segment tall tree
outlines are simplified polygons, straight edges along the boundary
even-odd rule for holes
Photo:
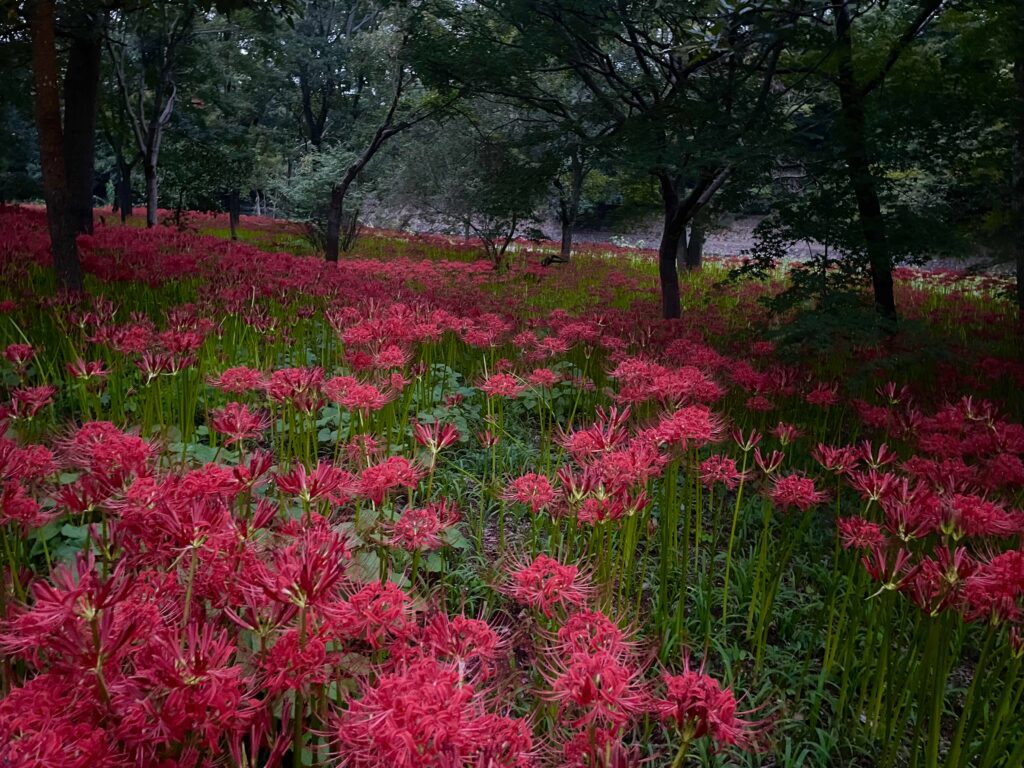
[[[105,11],[84,3],[71,8],[64,28],[69,44],[64,80],[64,158],[68,188],[70,214],[77,232],[93,233],[93,196],[98,95],[101,71],[102,43],[107,15]]]
[[[157,224],[158,192],[158,163],[164,132],[170,121],[176,99],[179,56],[192,38],[199,8],[190,0],[179,3],[160,3],[142,12],[120,14],[115,32],[108,40],[108,49],[141,161],[146,188],[147,227]]]
[[[27,6],[31,34],[33,79],[35,87],[35,114],[39,140],[41,169],[54,268],[58,287],[71,292],[81,292],[84,288],[82,271],[77,247],[75,222],[73,217],[65,167],[59,72],[56,47],[55,10],[53,0],[32,0]]]

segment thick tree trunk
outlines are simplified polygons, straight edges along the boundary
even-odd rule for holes
[[[891,259],[888,247],[885,219],[882,214],[875,180],[871,172],[866,133],[865,95],[859,88],[854,71],[849,13],[846,2],[834,2],[837,44],[841,139],[850,184],[855,196],[870,269],[875,307],[883,317],[893,322],[897,320]]]
[[[35,91],[35,112],[38,135],[42,179],[56,280],[58,289],[79,293],[84,290],[83,276],[77,248],[75,229],[69,211],[69,200],[65,164],[55,38],[54,3],[50,0],[36,0],[28,5],[32,43],[32,62]]]
[[[561,233],[559,259],[563,262],[569,262],[571,257],[575,222],[566,217],[561,223]]]
[[[240,190],[234,189],[229,192],[228,199],[228,208],[231,240],[235,241],[238,240],[238,229],[240,217]]]
[[[144,174],[146,186],[146,227],[152,227],[156,226],[158,213],[158,181],[155,163],[146,163],[144,166]]]
[[[688,246],[687,235],[685,228],[681,232],[677,246],[676,265],[677,263],[677,272],[682,272],[686,270],[687,258],[687,250]]]
[[[696,270],[701,268],[703,259],[703,250],[705,239],[705,234],[699,216],[691,221],[689,237],[685,247],[685,268],[688,270]]]
[[[75,26],[71,39],[64,82],[64,156],[69,198],[69,215],[77,232],[88,233],[93,232],[93,195],[98,94],[101,64],[101,34],[102,18],[99,14],[84,13],[77,16],[72,22]]]

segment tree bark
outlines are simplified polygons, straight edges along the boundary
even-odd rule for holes
[[[240,218],[240,191],[237,189],[233,189],[229,192],[228,199],[228,208],[231,240],[238,241],[238,229]]]
[[[77,233],[93,233],[93,195],[98,94],[101,65],[101,42],[102,14],[80,13],[74,19],[64,83],[64,157],[69,198],[69,213]]]
[[[704,229],[699,217],[695,217],[690,224],[690,231],[688,241],[685,246],[685,268],[690,271],[701,269],[703,260],[703,250],[705,239]]]
[[[117,165],[118,165],[117,199],[122,224],[125,224],[127,220],[133,213],[133,198],[131,182],[131,178],[132,166],[124,161],[123,157],[119,157]]]
[[[854,69],[851,33],[851,20],[845,0],[836,0],[833,4],[836,34],[836,53],[838,57],[838,87],[840,99],[840,133],[849,181],[855,197],[870,270],[875,307],[882,316],[893,323],[897,320],[891,259],[887,240],[886,223],[882,213],[875,180],[871,172],[866,135],[866,95],[858,85]]]
[[[677,319],[681,317],[681,308],[677,259],[679,253],[680,241],[685,235],[685,221],[680,221],[679,211],[680,203],[677,188],[680,180],[671,178],[668,174],[663,173],[658,175],[664,208],[664,224],[659,247],[659,273],[662,303],[662,318],[667,319]]]
[[[146,224],[147,228],[153,227],[157,225],[158,197],[158,180],[155,165],[148,162],[144,164],[144,174],[146,189]]]
[[[1012,202],[1015,225],[1015,238],[1014,245],[1016,260],[1016,297],[1021,325],[1024,329],[1024,6],[1017,6],[1017,44],[1014,65],[1015,95],[1015,114],[1014,118],[1015,130]]]
[[[41,171],[57,288],[78,294],[84,290],[83,276],[77,248],[75,229],[69,209],[69,198],[65,164],[55,38],[54,3],[50,0],[37,0],[27,5],[32,41],[32,64],[35,89],[35,113],[39,142]]]

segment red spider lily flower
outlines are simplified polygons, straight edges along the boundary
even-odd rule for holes
[[[412,598],[391,581],[383,583],[375,582],[368,584],[344,600],[331,606],[329,614],[332,631],[345,639],[358,639],[373,649],[381,648],[391,641],[409,637],[415,630],[412,614]]]
[[[769,496],[774,505],[783,509],[796,508],[804,512],[829,498],[827,493],[817,491],[812,479],[797,473],[779,476],[774,479]]]
[[[380,675],[372,686],[366,685],[361,697],[350,702],[348,708],[339,714],[334,729],[337,751],[343,764],[357,768],[448,768],[452,766],[488,766],[516,768],[524,756],[517,751],[533,749],[527,730],[502,727],[486,713],[483,702],[471,686],[461,681],[457,670],[431,659],[422,659],[398,672]],[[489,760],[501,755],[503,762],[481,763],[484,753]],[[506,744],[494,744],[497,736]]]
[[[983,620],[999,624],[1007,622],[1020,622],[1024,616],[1024,548],[1001,553],[979,563],[974,571],[967,579],[962,592],[965,618],[970,621]]]
[[[444,449],[456,443],[461,438],[458,430],[454,425],[435,421],[430,424],[414,423],[413,430],[415,440],[435,455]]]
[[[494,429],[489,427],[476,432],[476,437],[482,448],[492,448],[498,445],[501,441],[500,434]]]
[[[106,378],[109,374],[102,361],[88,361],[78,358],[73,362],[67,364],[66,368],[69,374],[78,379],[83,381],[87,381]]]
[[[740,481],[746,477],[747,473],[740,472],[734,459],[721,455],[712,455],[700,463],[700,478],[704,486],[710,489],[717,483],[722,483],[729,490],[735,489]]]
[[[703,405],[693,405],[682,408],[667,416],[663,417],[655,429],[659,441],[678,447],[684,450],[691,447],[700,447],[720,440],[725,432],[722,418]]]
[[[894,382],[891,381],[876,388],[877,394],[886,401],[891,407],[910,400],[910,392],[907,386],[900,387]]]
[[[732,434],[733,439],[737,445],[744,453],[748,453],[756,448],[762,438],[761,434],[753,428],[746,437],[740,429],[735,429]]]
[[[652,710],[663,722],[672,723],[678,730],[683,739],[689,741],[709,735],[716,750],[726,746],[737,746],[743,749],[751,749],[757,746],[759,736],[764,727],[764,721],[753,721],[741,718],[742,713],[737,711],[737,702],[731,690],[722,688],[718,681],[705,674],[702,667],[695,671],[690,668],[688,659],[684,659],[684,672],[678,675],[663,673],[662,678],[665,688],[664,695],[653,700]]]
[[[235,650],[224,630],[217,630],[209,624],[201,626],[191,622],[182,639],[161,631],[153,635],[136,658],[136,678],[147,690],[143,698],[126,713],[128,720],[141,719],[144,733],[159,733],[158,740],[168,744],[181,744],[191,737],[208,749],[217,751],[220,740],[228,733],[240,733],[248,727],[255,701],[248,696],[244,669],[233,661]]]
[[[218,377],[209,379],[210,385],[226,393],[233,394],[242,394],[264,389],[264,375],[261,371],[244,366],[237,366],[225,370]]]
[[[555,667],[548,677],[549,690],[542,695],[558,703],[560,716],[575,716],[570,725],[575,729],[593,725],[622,726],[645,710],[648,700],[643,684],[641,670],[618,655],[603,651],[593,653],[576,653],[565,659],[557,657],[553,660]]]
[[[214,430],[229,437],[224,443],[229,446],[247,439],[258,439],[271,425],[270,415],[263,411],[252,411],[244,404],[232,402],[222,408],[214,409],[211,413],[210,423]]]
[[[29,420],[35,417],[45,407],[53,402],[53,397],[56,393],[56,388],[51,385],[27,387],[12,390],[10,416],[16,420]]]
[[[355,485],[357,492],[377,506],[381,505],[389,493],[398,488],[406,488],[410,489],[417,486],[423,471],[407,458],[400,456],[393,456],[385,459],[379,463],[366,467],[358,477]]]
[[[502,499],[527,506],[533,514],[537,514],[541,511],[551,506],[556,500],[558,495],[548,478],[544,475],[533,473],[529,473],[511,480],[507,485],[502,494]]]
[[[760,413],[767,413],[775,410],[775,404],[764,395],[759,394],[748,398],[745,402],[745,407],[748,411]]]
[[[906,478],[893,485],[892,490],[880,500],[885,519],[884,526],[891,535],[904,542],[909,542],[940,530],[942,521],[942,510],[940,498],[925,485],[919,484],[912,487]]]
[[[326,683],[329,677],[330,665],[325,632],[322,628],[307,629],[302,634],[295,626],[274,634],[273,644],[261,656],[259,661],[263,684],[272,696],[290,690],[296,690],[308,693],[311,686]]]
[[[639,438],[631,441],[628,445],[604,454],[596,467],[603,484],[613,493],[624,492],[633,487],[645,487],[648,481],[660,475],[669,457],[659,451],[656,442]]]
[[[460,515],[453,502],[446,499],[429,503],[426,507],[407,509],[403,512],[399,519],[389,526],[392,545],[411,552],[416,550],[427,551],[437,549],[443,546],[442,534],[459,521]]]
[[[591,727],[577,732],[564,744],[562,752],[564,762],[560,764],[562,768],[636,768],[644,764],[639,747],[628,748],[622,743],[625,728],[617,726],[608,727]]]
[[[812,452],[813,458],[826,470],[838,475],[850,474],[860,461],[860,455],[857,449],[851,446],[833,447],[819,443]]]
[[[799,437],[801,432],[795,425],[785,423],[780,421],[777,425],[771,432],[780,441],[781,445],[785,447]]]
[[[635,644],[623,630],[605,614],[599,611],[589,611],[585,610],[571,614],[558,630],[554,648],[559,656],[570,656],[576,654],[594,654],[604,652],[620,657],[632,655],[635,650]]]
[[[511,573],[507,591],[512,598],[533,608],[540,611],[549,618],[553,617],[556,608],[567,610],[584,604],[591,590],[589,585],[580,573],[577,566],[570,564],[562,564],[549,556],[540,554],[529,564],[515,566]]]
[[[806,395],[805,399],[808,404],[823,408],[831,407],[839,402],[838,391],[838,385],[820,383]]]
[[[837,519],[837,527],[842,545],[844,549],[871,549],[875,547],[882,547],[885,543],[885,537],[879,525],[859,517],[849,517]]]
[[[531,386],[540,389],[548,389],[553,387],[561,381],[561,376],[556,372],[548,368],[536,368],[526,378],[527,383]]]
[[[415,640],[417,652],[442,662],[454,664],[459,671],[461,677],[465,678],[471,665],[476,669],[481,679],[489,678],[493,672],[492,666],[502,645],[498,635],[485,621],[458,615],[450,617],[443,613],[435,613],[422,629]]]
[[[21,483],[14,481],[7,481],[0,484],[0,524],[11,524],[17,526],[25,536],[30,529],[41,527],[60,515],[56,511],[50,512],[44,512],[37,501],[31,497]]]
[[[245,463],[236,465],[231,468],[240,490],[250,493],[265,485],[269,479],[268,474],[273,466],[273,455],[267,451],[257,450],[246,456]]]
[[[943,500],[942,507],[943,521],[941,525],[942,531],[957,540],[963,537],[1007,537],[1021,533],[1021,522],[1019,518],[1009,513],[999,504],[974,495],[955,494]]]
[[[890,464],[898,459],[898,455],[891,450],[885,443],[879,445],[876,452],[870,441],[865,440],[859,446],[862,459],[873,469],[877,469]]]
[[[946,609],[954,606],[959,607],[962,600],[962,593],[969,578],[977,568],[977,563],[963,547],[952,549],[948,547],[937,547],[934,552],[934,557],[923,557],[909,576],[900,586],[901,591],[905,592],[918,607],[934,616]]]
[[[754,459],[756,464],[762,471],[765,475],[770,475],[779,469],[785,457],[784,453],[774,449],[771,454],[766,458],[761,452],[759,447],[754,447]]]
[[[849,485],[858,491],[863,499],[878,502],[887,498],[897,490],[899,479],[895,474],[888,472],[882,472],[873,468],[865,472],[849,472]]]
[[[322,368],[314,367],[312,368],[287,368],[273,371],[264,386],[268,396],[273,401],[279,403],[287,403],[300,412],[309,413],[319,409],[323,402],[320,392],[325,378]]]
[[[174,365],[174,361],[168,353],[161,351],[155,351],[151,349],[144,350],[140,357],[136,362],[136,366],[145,377],[147,385],[159,376],[164,374],[168,374],[172,372]]]
[[[373,385],[360,382],[352,376],[338,376],[328,380],[324,385],[323,389],[329,400],[338,404],[350,411],[358,411],[366,414],[379,410],[393,400],[396,394],[396,390],[383,392]]]
[[[477,387],[489,397],[494,397],[515,398],[523,391],[524,387],[513,375],[506,373],[495,373],[483,380]]]
[[[19,372],[24,372],[35,353],[35,350],[31,344],[13,343],[7,346],[4,351],[4,356]]]
[[[864,567],[872,579],[881,583],[880,591],[899,589],[906,579],[911,578],[916,568],[912,563],[913,557],[911,552],[903,548],[895,549],[895,557],[890,557],[888,547],[884,544],[877,544],[869,549],[862,560]]]
[[[299,538],[272,553],[272,565],[258,567],[253,572],[254,587],[260,590],[272,600],[296,608],[324,608],[337,601],[337,591],[346,569],[349,553],[346,539],[325,524],[319,523],[305,530]]]
[[[296,463],[288,473],[276,475],[276,487],[284,493],[296,496],[306,503],[328,500],[339,505],[350,498],[354,490],[354,479],[351,473],[321,460],[313,470],[309,470],[301,463]]]

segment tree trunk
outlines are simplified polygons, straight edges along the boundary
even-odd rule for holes
[[[98,94],[101,64],[101,29],[103,21],[99,14],[84,13],[76,16],[72,22],[76,27],[71,38],[64,82],[64,157],[69,199],[69,214],[77,232],[89,233],[93,232],[93,195]]]
[[[228,199],[228,206],[231,240],[238,241],[238,229],[240,217],[240,191],[237,189],[233,189],[229,192]]]
[[[1024,5],[1017,8],[1017,23],[1018,27],[1016,55],[1014,65],[1015,97],[1015,131],[1012,206],[1015,224],[1016,282],[1016,296],[1021,324],[1024,329]]]
[[[854,71],[849,11],[846,2],[834,2],[837,44],[836,51],[839,59],[838,74],[841,137],[848,176],[856,201],[869,264],[876,310],[887,320],[895,322],[897,318],[891,260],[888,247],[885,220],[882,214],[875,180],[871,172],[866,135],[865,94],[859,89]]]
[[[144,174],[146,186],[146,224],[147,228],[153,227],[157,225],[158,181],[155,163],[147,163],[144,166]]]
[[[681,309],[677,260],[679,254],[680,242],[685,236],[686,219],[680,215],[680,201],[678,190],[681,181],[678,177],[674,178],[664,171],[656,174],[659,181],[664,209],[664,225],[659,247],[659,272],[662,300],[662,315],[664,319],[677,319],[681,317]]]
[[[677,251],[676,260],[677,272],[684,272],[687,268],[687,247],[688,249],[687,235],[685,227],[681,232],[677,245]]]
[[[132,167],[121,158],[118,161],[118,173],[117,192],[116,196],[122,224],[125,224],[127,220],[133,213],[133,198],[131,182],[131,173]]]
[[[563,262],[569,262],[571,257],[574,229],[574,221],[565,218],[561,223],[561,233],[559,259]]]
[[[337,262],[339,255],[339,244],[341,223],[345,193],[348,185],[337,184],[332,187],[326,229],[325,252],[325,259],[329,262]]]
[[[704,229],[700,221],[700,217],[695,217],[690,224],[690,232],[688,241],[685,247],[685,268],[688,270],[697,270],[702,267],[703,255],[703,250],[705,239]]]
[[[50,0],[37,0],[28,5],[32,43],[32,65],[35,90],[35,113],[38,136],[42,180],[57,288],[80,294],[84,289],[83,277],[76,241],[76,234],[70,214],[65,164],[55,38],[54,3]]]

